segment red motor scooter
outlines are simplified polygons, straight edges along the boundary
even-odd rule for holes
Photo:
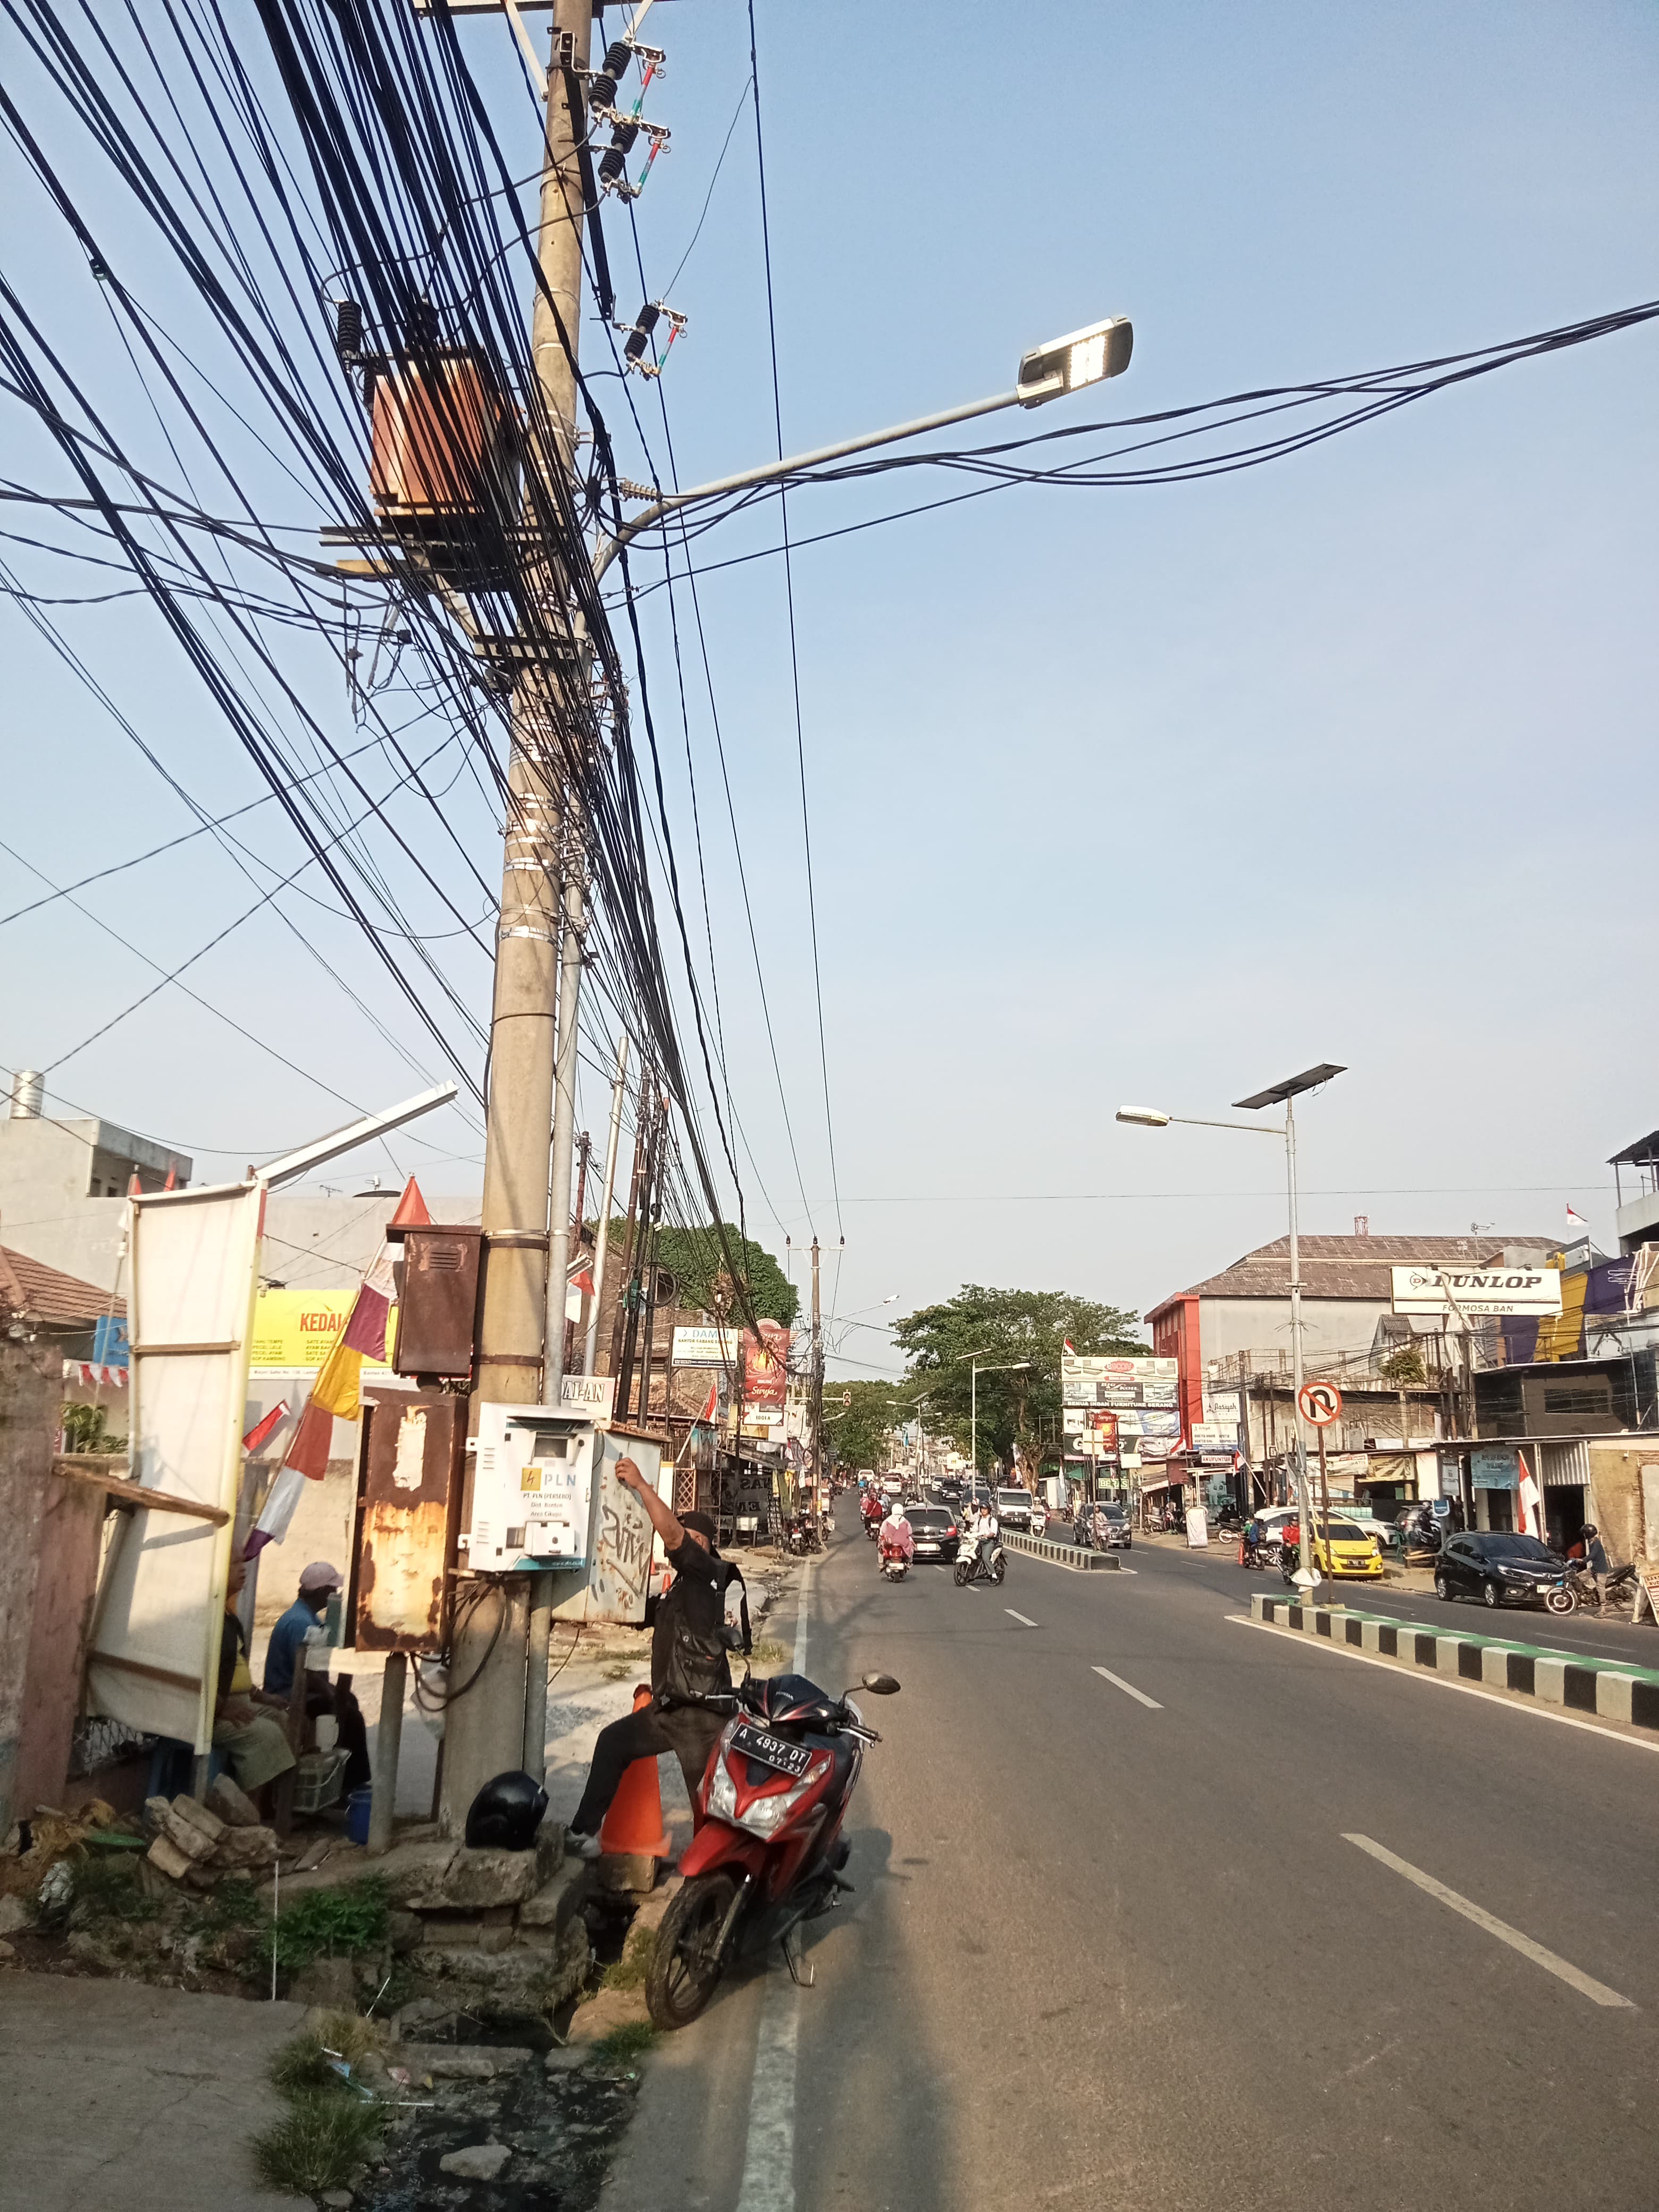
[[[680,1863],[682,1884],[659,1929],[645,1987],[649,2016],[660,2029],[684,2027],[703,2011],[728,1964],[739,1956],[760,1956],[774,1940],[782,1941],[792,1973],[797,1972],[787,1940],[799,1923],[831,1909],[853,1886],[842,1874],[851,1848],[842,1831],[867,1743],[881,1741],[848,1696],[836,1700],[804,1676],[787,1674],[760,1680],[746,1680],[736,1691],[694,1698],[659,1697],[665,1707],[690,1705],[732,1715],[710,1759],[696,1799],[697,1833]],[[901,1686],[890,1674],[870,1673],[860,1686],[875,1695],[894,1694]]]

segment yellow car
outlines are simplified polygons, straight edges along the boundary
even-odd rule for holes
[[[1366,1531],[1357,1523],[1332,1517],[1327,1540],[1322,1522],[1316,1516],[1313,1545],[1314,1564],[1324,1577],[1335,1580],[1346,1579],[1382,1580],[1383,1568],[1380,1555]],[[1300,1564],[1299,1548],[1288,1525],[1282,1533],[1285,1544],[1283,1571],[1287,1583]]]

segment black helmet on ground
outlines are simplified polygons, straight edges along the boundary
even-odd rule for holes
[[[547,1791],[526,1771],[511,1771],[500,1774],[483,1785],[469,1808],[464,1838],[468,1848],[531,1849],[548,1804]]]

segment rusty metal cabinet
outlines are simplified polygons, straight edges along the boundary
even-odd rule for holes
[[[447,1645],[464,1478],[468,1399],[458,1394],[367,1389],[349,1604],[348,1640],[358,1650],[432,1655]]]

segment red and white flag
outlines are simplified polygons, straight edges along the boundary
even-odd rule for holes
[[[268,1441],[283,1419],[287,1418],[289,1410],[286,1400],[283,1400],[242,1437],[243,1449],[251,1453],[257,1450]]]
[[[1569,1203],[1566,1207],[1566,1224],[1569,1230],[1583,1230],[1589,1227],[1588,1222]]]
[[[1073,1345],[1069,1338],[1065,1338],[1062,1347],[1065,1354],[1068,1356],[1075,1356]]]

